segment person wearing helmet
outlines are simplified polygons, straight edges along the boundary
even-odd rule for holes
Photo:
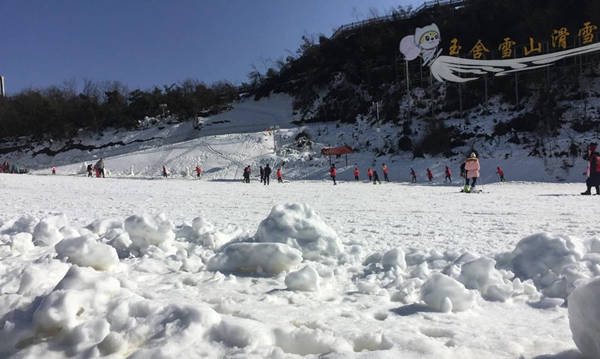
[[[596,195],[600,195],[600,156],[597,150],[597,143],[591,143],[588,147],[586,158],[588,161],[588,169],[586,173],[588,176],[586,181],[587,191],[580,193],[583,195],[591,195],[591,188],[595,186]]]
[[[479,161],[475,152],[472,152],[469,156],[465,162],[465,183],[464,192],[470,192],[474,191],[476,184],[477,179],[480,175],[480,165]],[[469,180],[471,180],[471,184],[469,186]]]

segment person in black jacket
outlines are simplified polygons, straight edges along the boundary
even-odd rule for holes
[[[270,179],[271,169],[268,163],[264,169],[264,185],[269,185],[270,183]]]
[[[259,169],[260,175],[260,182],[263,183],[264,181],[264,170],[262,166],[261,165]]]
[[[583,195],[591,195],[591,188],[595,186],[596,194],[600,196],[600,156],[597,150],[597,143],[593,143],[589,145],[586,158],[588,161],[588,169],[586,173],[588,177],[586,181],[587,191],[580,193]]]

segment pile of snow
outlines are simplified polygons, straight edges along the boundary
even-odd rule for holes
[[[165,250],[169,250],[175,236],[173,223],[163,214],[153,217],[147,214],[142,215],[134,215],[129,217],[125,220],[124,227],[132,242],[131,248],[142,253],[146,251],[151,246],[155,246]]]
[[[308,265],[298,271],[289,273],[285,279],[285,284],[289,290],[302,291],[318,291],[319,287],[319,275],[317,271],[311,266]]]
[[[42,219],[35,227],[33,233],[33,240],[35,245],[48,246],[52,246],[63,238],[63,236],[60,232],[60,229],[67,225],[68,221],[67,217],[63,214],[60,215],[52,216]]]
[[[568,236],[553,235],[546,233],[540,233],[523,238],[512,252],[499,257],[517,277],[523,280],[532,279],[536,286],[546,297],[566,299],[576,286],[578,281],[590,278],[591,274],[587,262],[589,258],[585,257],[585,247],[579,239]]]
[[[63,239],[55,245],[56,252],[59,258],[66,258],[68,262],[82,266],[89,266],[98,270],[107,270],[120,264],[116,249],[106,244],[98,242],[96,235],[84,235],[80,237]]]
[[[250,243],[241,242],[229,244],[225,247],[207,262],[207,270],[229,273],[246,273],[270,275],[274,275],[283,271],[287,271],[299,264],[302,260],[302,253],[298,250],[282,243]]]
[[[510,280],[513,276],[512,273],[506,271],[503,273],[495,268],[496,261],[490,258],[483,257],[466,263],[462,265],[460,275],[458,280],[464,284],[466,288],[478,290],[484,299],[494,301],[505,301],[513,295],[514,287]]]
[[[573,339],[580,351],[588,358],[600,358],[600,307],[599,303],[600,293],[600,277],[586,284],[580,286],[573,291],[568,298],[568,310],[569,322],[572,333]]]
[[[442,312],[463,311],[471,308],[475,302],[475,296],[474,292],[468,290],[459,282],[452,278],[440,273],[435,273],[424,283],[421,289],[421,295],[423,300],[431,309]]]
[[[225,244],[233,240],[242,234],[239,230],[234,230],[226,233],[221,231],[216,230],[215,226],[204,218],[201,216],[193,219],[191,226],[185,225],[178,231],[177,236],[201,245],[204,247],[215,250],[218,249]]]
[[[305,204],[290,203],[286,204],[274,206],[267,218],[261,222],[254,237],[256,241],[260,242],[279,243],[284,243],[301,251],[305,259],[317,260],[323,256],[336,256],[340,254],[342,246],[338,237],[334,230],[326,224],[316,213],[311,207]]]

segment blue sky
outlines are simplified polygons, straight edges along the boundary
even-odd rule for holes
[[[51,0],[0,0],[0,26],[2,37],[0,52],[0,74],[5,76],[8,94],[12,94],[27,88],[43,88],[74,80],[80,85],[84,79],[99,81],[121,81],[131,89],[148,89],[155,85],[165,85],[191,78],[210,83],[222,80],[238,83],[245,81],[253,66],[263,72],[272,61],[296,52],[302,36],[322,33],[328,36],[340,25],[370,17],[373,8],[382,15],[398,5],[416,7],[423,2],[416,0],[196,0],[159,1],[155,0]]]

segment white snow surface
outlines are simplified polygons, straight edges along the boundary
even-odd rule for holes
[[[590,282],[575,289],[569,297],[569,305],[568,309],[570,326],[573,334],[573,338],[577,346],[584,355],[589,358],[596,358],[600,357],[600,306],[597,301],[600,295],[600,277]]]
[[[165,180],[113,178],[100,179],[70,176],[0,175],[3,197],[0,207],[0,357],[31,358],[149,357],[270,358],[324,357],[331,358],[522,358],[549,357],[582,358],[580,351],[593,357],[598,344],[596,281],[584,285],[600,275],[600,228],[592,215],[600,209],[599,197],[574,195],[582,190],[582,184],[524,183],[486,184],[481,194],[460,194],[457,186],[386,183],[379,185],[341,181],[336,187],[325,181],[295,181],[267,186],[236,181],[197,181],[185,177]]]

